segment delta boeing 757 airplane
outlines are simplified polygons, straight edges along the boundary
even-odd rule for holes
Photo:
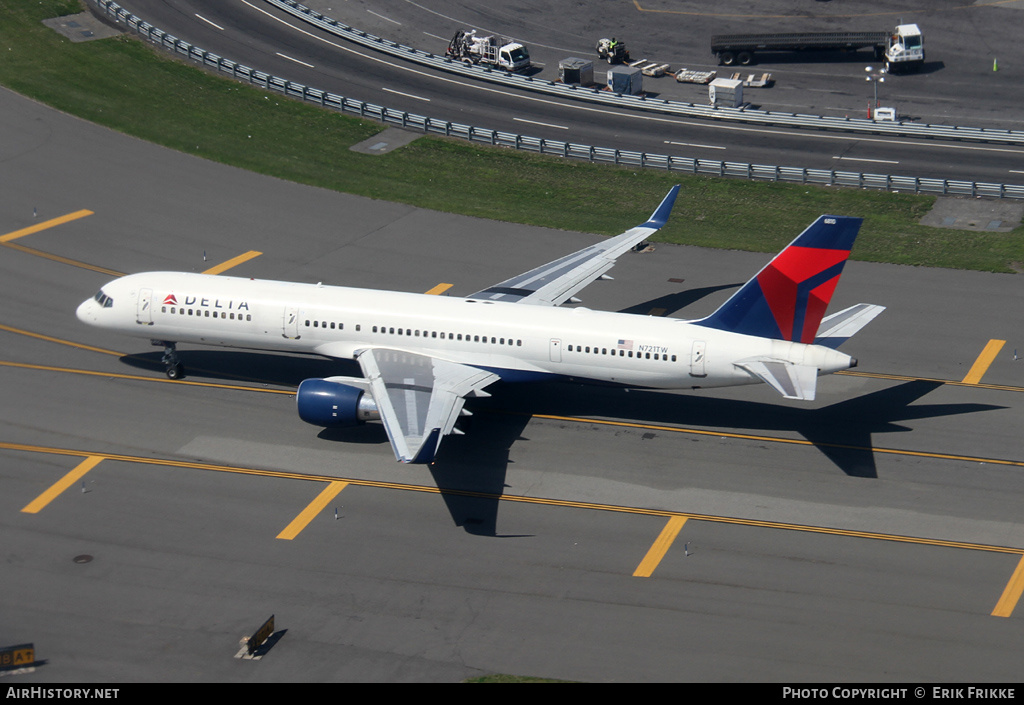
[[[885,308],[862,303],[822,319],[861,224],[861,218],[822,215],[713,314],[698,321],[560,307],[591,282],[605,275],[619,256],[641,243],[665,224],[679,190],[676,185],[646,222],[619,235],[463,298],[174,272],[137,273],[113,280],[78,307],[77,318],[91,325],[164,345],[167,376],[175,380],[185,374],[174,345],[179,342],[239,348],[311,354],[357,361],[364,376],[306,379],[297,390],[298,415],[305,421],[323,427],[343,427],[378,419],[383,423],[397,459],[411,463],[431,463],[444,436],[454,432],[466,398],[489,395],[483,389],[494,382],[562,379],[656,389],[710,388],[765,382],[788,399],[814,400],[817,377],[856,366],[856,360],[835,349]]]

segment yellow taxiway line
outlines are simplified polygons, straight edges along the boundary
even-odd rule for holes
[[[992,339],[987,344],[963,380],[964,384],[977,385],[981,379],[992,363],[1006,341],[1002,340]]]
[[[679,427],[602,419],[539,414],[532,414],[533,418],[622,427],[697,435],[775,443],[854,450],[867,450],[876,453],[968,462],[988,463],[1002,465],[1024,467],[1024,460],[1013,460],[931,452],[869,446],[861,446],[813,441],[805,439],[787,438],[712,430]]]
[[[1020,560],[998,603],[991,614],[993,616],[1010,617],[1024,590],[1024,554]]]
[[[168,378],[107,372],[39,365],[28,363],[18,363],[7,361],[0,361],[0,367],[6,367],[75,374],[113,379],[119,379],[204,387],[233,390],[288,395],[295,395],[295,389],[276,389],[208,382],[202,382],[185,379],[172,380]]]
[[[57,218],[52,219],[0,236],[0,243],[6,243],[19,238],[75,220],[94,214],[92,211],[83,209]]]
[[[445,292],[453,286],[453,284],[445,283],[440,283],[434,287],[424,293],[431,295],[439,295]]]
[[[13,242],[14,240],[69,222],[92,215],[92,211],[85,209],[39,223],[35,225],[20,229],[0,236],[0,244],[22,252],[54,261],[118,277],[123,276],[123,273],[60,256],[48,253]]]
[[[1024,549],[1019,548],[816,526],[682,512],[674,512],[647,508],[467,491],[453,491],[420,485],[345,478],[208,463],[106,453],[91,453],[78,450],[0,442],[0,450],[8,450],[80,457],[85,458],[75,469],[22,510],[28,512],[36,504],[41,508],[69,487],[103,459],[133,463],[224,472],[276,478],[324,482],[328,485],[318,496],[277,538],[292,538],[347,485],[453,495],[473,496],[548,506],[556,506],[665,517],[669,520],[636,572],[647,570],[652,572],[665,554],[688,519],[753,527],[789,530],[829,535],[1021,555],[1021,561],[992,614],[996,616],[1010,616],[1024,589]]]
[[[16,243],[10,242],[2,242],[0,245],[28,254],[64,264],[93,271],[111,276],[117,278],[124,276],[124,273],[111,269],[48,253]]]
[[[127,354],[101,348],[95,347],[58,338],[11,327],[6,325],[0,324],[0,331],[4,331],[63,345],[119,357],[125,356]]]
[[[340,480],[330,482],[318,496],[275,538],[286,540],[292,540],[307,526],[309,522],[323,510],[331,500],[345,488],[349,483],[345,481]]]
[[[1024,460],[1016,460],[880,447],[830,443],[797,438],[789,438],[663,425],[601,419],[543,414],[530,414],[532,418],[610,426],[686,434],[795,445],[869,451],[874,453],[975,463],[982,463],[1018,467],[1024,467]],[[173,380],[157,377],[22,363],[0,360],[0,367],[7,367],[159,383],[198,386],[223,389],[277,394],[294,395],[294,390],[194,381],[186,379]]]
[[[249,251],[210,268],[204,271],[203,274],[215,275],[220,274],[243,263],[261,255],[263,253],[256,251]]]
[[[23,513],[36,514],[67,489],[77,482],[90,470],[103,460],[102,456],[91,455],[87,457],[69,472],[21,510]]]
[[[676,515],[671,516],[656,540],[633,574],[634,577],[650,577],[665,555],[675,540],[687,519],[685,516]]]

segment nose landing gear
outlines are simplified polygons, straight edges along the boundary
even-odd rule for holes
[[[156,346],[164,346],[164,353],[160,361],[165,365],[165,372],[168,378],[172,380],[182,379],[185,375],[185,370],[177,354],[174,342],[153,340],[152,344]]]

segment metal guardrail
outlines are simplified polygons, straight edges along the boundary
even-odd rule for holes
[[[1024,131],[897,122],[893,123],[846,117],[842,118],[751,109],[719,107],[614,93],[599,88],[583,87],[508,73],[502,70],[464,64],[460,61],[432,54],[379,37],[349,26],[306,7],[295,0],[264,0],[280,9],[337,36],[387,54],[442,70],[527,90],[630,109],[696,118],[764,125],[795,127],[896,136],[1000,143],[1024,145]]]
[[[846,186],[927,194],[961,195],[1024,199],[1024,186],[965,181],[753,164],[669,156],[550,140],[455,123],[409,113],[349,98],[293,82],[237,63],[183,41],[132,14],[112,0],[89,0],[106,17],[126,27],[152,43],[239,80],[328,108],[404,128],[496,146],[599,163],[661,169],[684,173],[808,184]]]

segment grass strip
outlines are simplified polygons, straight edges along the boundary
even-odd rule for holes
[[[79,117],[186,153],[305,184],[432,209],[506,221],[614,235],[644,219],[674,183],[684,184],[670,223],[657,235],[660,241],[719,248],[771,252],[780,249],[822,213],[865,217],[865,222],[853,256],[859,260],[1002,272],[1021,271],[1024,255],[1021,227],[1012,233],[970,232],[922,226],[917,222],[933,205],[935,197],[874,191],[704,177],[588,163],[469,144],[428,136],[384,155],[359,154],[348,148],[382,130],[380,125],[302,103],[211,74],[129,36],[75,44],[42,25],[42,20],[83,10],[78,0],[0,0],[0,83],[20,93]]]

